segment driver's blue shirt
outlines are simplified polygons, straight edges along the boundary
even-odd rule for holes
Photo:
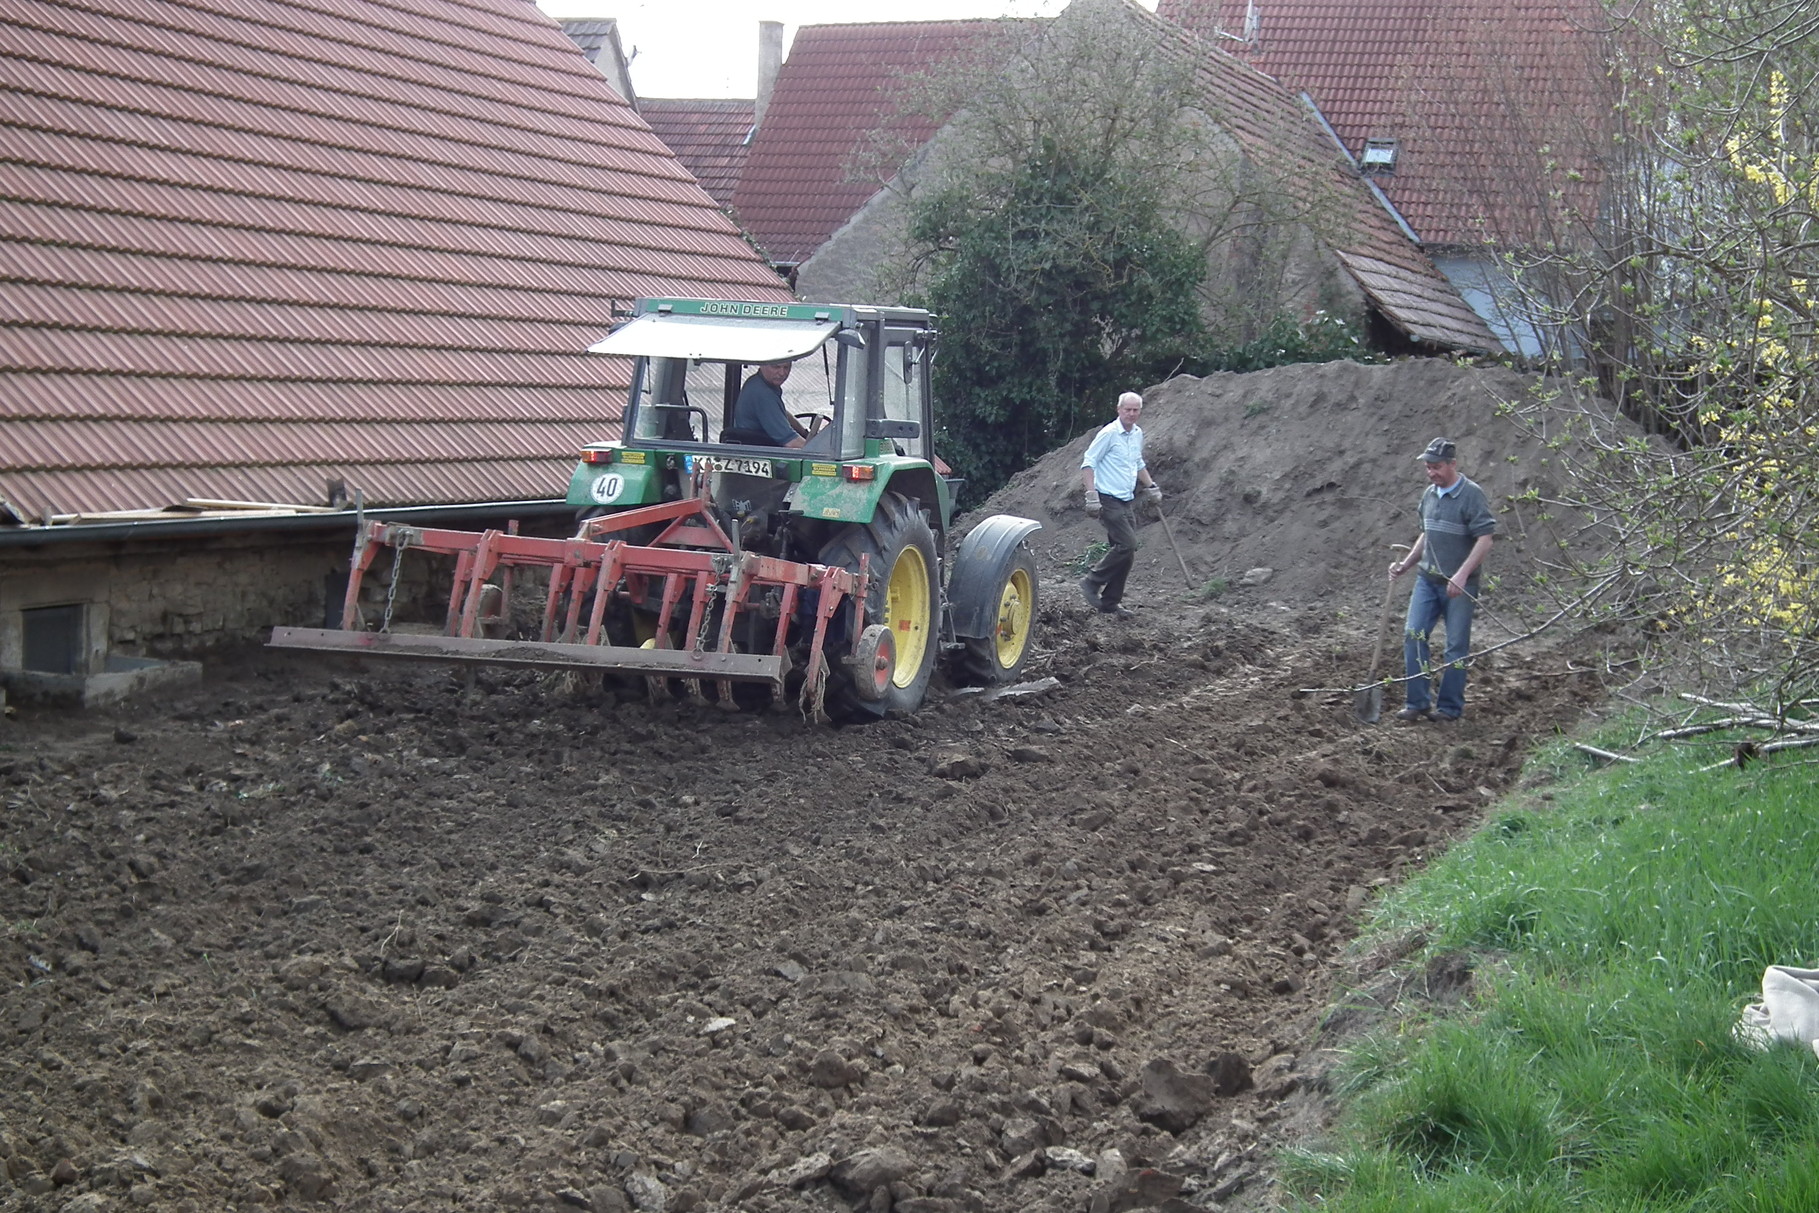
[[[790,424],[781,389],[764,379],[761,372],[755,372],[744,384],[733,407],[733,429],[765,434],[772,445],[785,446],[798,435]]]

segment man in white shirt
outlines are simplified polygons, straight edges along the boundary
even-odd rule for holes
[[[1120,605],[1128,575],[1137,549],[1133,500],[1140,487],[1150,501],[1160,502],[1161,490],[1151,478],[1143,456],[1143,430],[1136,424],[1144,406],[1141,395],[1127,391],[1118,399],[1117,418],[1101,429],[1089,443],[1081,464],[1084,507],[1089,516],[1102,519],[1110,548],[1080,583],[1085,602],[1094,609],[1122,620],[1131,618],[1134,613]]]

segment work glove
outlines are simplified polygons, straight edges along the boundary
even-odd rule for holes
[[[1159,486],[1153,482],[1144,489],[1146,498],[1151,502],[1159,504],[1163,495]]]
[[[1083,505],[1085,511],[1089,517],[1097,519],[1101,514],[1102,506],[1099,495],[1096,490],[1090,490],[1085,493]]]

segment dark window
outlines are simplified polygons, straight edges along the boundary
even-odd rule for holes
[[[85,607],[79,604],[22,610],[23,668],[30,671],[58,674],[74,674],[80,671],[83,648]]]

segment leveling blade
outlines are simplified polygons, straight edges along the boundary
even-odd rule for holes
[[[331,629],[275,627],[269,645],[277,647],[543,669],[570,669],[690,678],[706,678],[768,683],[781,691],[785,670],[785,656],[651,648],[520,641],[387,632],[357,632]]]

